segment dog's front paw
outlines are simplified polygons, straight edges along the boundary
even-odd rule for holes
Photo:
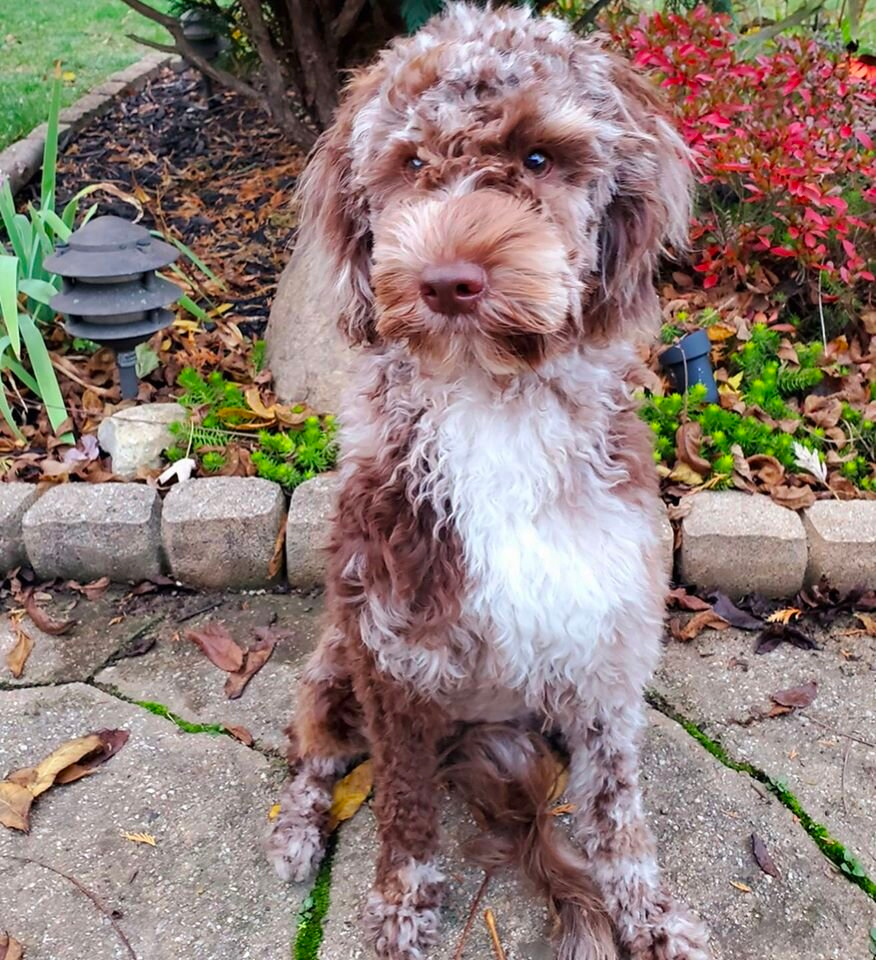
[[[712,954],[708,947],[708,934],[704,925],[685,908],[675,903],[671,903],[659,913],[643,928],[629,945],[631,960],[712,960]]]
[[[433,864],[412,861],[408,865],[399,869],[382,884],[372,889],[363,913],[362,923],[367,937],[381,960],[425,960],[427,950],[437,942],[440,914],[443,876]]]

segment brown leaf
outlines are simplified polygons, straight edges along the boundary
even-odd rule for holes
[[[700,454],[703,438],[701,425],[696,421],[688,421],[680,425],[676,433],[676,451],[677,459],[688,465],[693,470],[699,474],[705,475],[711,471],[711,464]]]
[[[767,455],[752,455],[747,461],[752,471],[758,480],[769,488],[781,483],[785,475],[785,470],[782,464],[774,457]]]
[[[274,579],[281,571],[284,558],[284,549],[286,533],[286,518],[285,513],[280,523],[280,527],[276,538],[272,555],[268,568],[268,575],[269,579]]]
[[[110,584],[110,578],[105,576],[85,584],[81,584],[73,580],[68,581],[66,585],[72,589],[82,594],[90,601],[96,600],[103,596]]]
[[[33,648],[34,643],[31,637],[27,634],[17,625],[13,625],[13,629],[16,635],[16,643],[6,656],[6,663],[13,677],[17,679],[22,675],[28,658]]]
[[[801,649],[818,649],[815,641],[801,630],[789,624],[774,623],[767,626],[759,635],[755,649],[755,654],[765,654],[773,651],[785,641]]]
[[[876,618],[867,614],[859,613],[856,612],[854,615],[861,623],[868,636],[872,637],[876,637]]]
[[[744,893],[752,893],[751,887],[743,882],[731,880],[729,881],[731,886]]]
[[[201,627],[187,630],[185,634],[186,638],[196,644],[214,665],[220,669],[229,673],[240,671],[244,663],[244,652],[221,623],[211,622]]]
[[[683,626],[678,618],[674,618],[670,623],[670,627],[672,634],[676,639],[687,642],[692,640],[700,634],[703,630],[708,628],[722,630],[729,626],[728,622],[710,608],[694,615]]]
[[[695,487],[700,486],[704,480],[703,476],[694,470],[687,464],[682,461],[678,461],[669,475],[669,478],[679,483]]]
[[[259,671],[270,658],[278,638],[264,628],[258,628],[259,639],[247,649],[242,667],[227,678],[224,689],[227,699],[236,699],[241,696],[246,686],[254,675]]]
[[[43,610],[37,604],[32,591],[28,591],[24,604],[27,614],[36,627],[44,633],[52,635],[60,635],[71,629],[76,624],[75,620],[58,621],[53,619]]]
[[[806,417],[818,426],[825,428],[835,427],[841,419],[843,406],[842,401],[836,396],[826,397],[810,394],[803,401],[803,412]]]
[[[371,760],[367,760],[356,767],[335,785],[329,815],[328,827],[330,831],[335,829],[338,824],[352,818],[367,798],[373,787],[373,765]]]
[[[725,594],[720,591],[716,591],[708,595],[712,598],[712,605],[715,612],[732,626],[744,630],[760,630],[763,625],[762,621],[747,611],[740,608]]]
[[[0,960],[23,960],[24,956],[24,949],[22,944],[4,931],[0,931]]]
[[[667,595],[667,602],[674,602],[679,608],[690,611],[696,611],[711,610],[711,605],[697,596],[689,594],[682,586],[671,591]]]
[[[99,747],[80,761],[71,765],[60,772],[54,782],[62,785],[71,783],[94,772],[96,768],[104,763],[117,753],[127,742],[129,738],[129,732],[122,729],[105,729],[97,732],[96,735],[100,742]]]
[[[252,746],[254,742],[253,734],[245,727],[240,725],[224,725],[224,729],[232,736],[240,742],[247,746]]]
[[[777,691],[771,695],[771,699],[780,706],[798,708],[804,708],[810,705],[816,697],[817,689],[817,684],[814,680],[800,686]]]
[[[771,498],[780,505],[789,509],[796,510],[806,509],[812,506],[816,499],[814,491],[809,486],[795,487],[784,485],[773,486],[769,491]]]
[[[763,872],[775,878],[779,878],[781,875],[779,870],[768,850],[763,840],[756,834],[751,834],[752,852],[756,862]]]

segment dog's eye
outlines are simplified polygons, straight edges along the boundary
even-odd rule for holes
[[[523,162],[525,167],[529,170],[537,174],[542,174],[546,172],[550,165],[550,158],[543,152],[539,150],[532,150],[526,156]]]
[[[411,156],[407,161],[407,167],[411,170],[415,172],[422,170],[426,162],[417,156]]]

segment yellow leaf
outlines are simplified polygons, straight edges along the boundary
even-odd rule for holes
[[[176,318],[172,324],[174,328],[189,332],[197,332],[200,328],[199,322],[181,318]]]
[[[64,82],[70,83],[74,82],[76,78],[76,73],[72,71],[64,71],[62,74],[62,78]]]
[[[335,785],[329,816],[329,829],[334,830],[338,824],[353,817],[367,798],[373,788],[373,768],[372,761],[368,760],[357,766]]]
[[[572,803],[566,803],[553,807],[550,811],[551,816],[557,816],[574,813],[576,805]]]
[[[735,390],[739,389],[741,385],[744,373],[740,372],[731,377],[728,377],[726,383]]]
[[[669,479],[691,486],[697,486],[701,484],[705,478],[682,461],[678,461],[669,475]]]
[[[156,838],[150,834],[144,833],[136,833],[122,832],[122,837],[129,841],[154,847],[156,846]]]
[[[797,608],[790,607],[777,610],[766,618],[766,623],[779,623],[787,625],[791,620],[795,620],[801,615],[802,611]]]
[[[244,394],[247,403],[251,410],[258,416],[268,420],[275,419],[275,410],[273,406],[269,408],[264,405],[261,399],[258,386],[252,386],[247,388]]]
[[[231,303],[223,303],[218,306],[210,311],[209,312],[209,316],[221,316],[228,312],[232,308],[233,304]]]
[[[710,342],[721,342],[735,336],[737,332],[735,327],[720,323],[715,323],[706,328]]]
[[[738,881],[730,881],[730,885],[744,893],[752,893],[752,889],[746,884],[742,882]]]
[[[268,813],[267,818],[270,821],[275,821],[279,814],[281,809],[281,804],[276,803],[271,806]]]
[[[162,341],[159,349],[163,352],[170,350],[172,345],[172,342],[170,338],[167,338]]]
[[[22,675],[26,663],[33,648],[33,639],[16,625],[13,625],[13,629],[16,635],[16,643],[6,656],[6,664],[14,678],[18,678]]]
[[[861,622],[867,635],[872,637],[876,637],[876,618],[867,614],[855,613],[855,617]]]

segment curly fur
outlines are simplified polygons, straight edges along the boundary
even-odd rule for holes
[[[342,487],[331,538],[325,634],[304,676],[289,754],[294,774],[268,847],[282,875],[300,878],[319,859],[331,779],[365,749],[375,766],[375,811],[381,843],[375,884],[363,918],[378,955],[393,960],[420,960],[437,936],[440,887],[434,781],[444,765],[492,828],[492,846],[479,845],[478,858],[494,867],[518,860],[553,907],[560,960],[604,960],[616,956],[615,935],[633,960],[707,960],[706,932],[663,888],[637,783],[643,688],[658,658],[665,582],[657,535],[659,501],[648,433],[628,390],[638,363],[634,339],[654,332],[658,317],[652,274],[664,241],[682,242],[688,220],[688,168],[685,150],[650,85],[596,40],[576,38],[562,22],[518,8],[481,9],[457,3],[413,37],[398,39],[352,81],[302,180],[302,226],[296,256],[305,257],[349,340],[361,346],[356,376],[342,410]],[[576,808],[577,853],[552,829],[540,733],[549,728],[564,740],[571,757],[569,795]],[[424,270],[459,261],[475,264],[487,281],[474,309],[464,314],[435,313],[421,293]],[[535,149],[550,159],[541,170],[523,162]]]

